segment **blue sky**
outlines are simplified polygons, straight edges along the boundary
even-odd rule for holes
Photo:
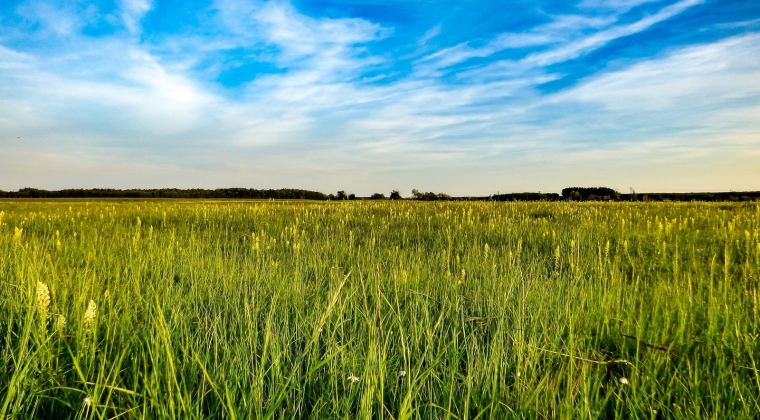
[[[194,1],[164,0],[81,1],[7,0],[0,3],[0,189],[95,187],[201,187],[304,188],[328,192],[340,189],[363,195],[399,189],[406,194],[413,188],[460,195],[528,191],[556,191],[572,185],[601,185],[641,191],[759,190],[760,181],[760,2],[753,0],[660,0],[498,1],[303,0],[281,1],[229,0]]]

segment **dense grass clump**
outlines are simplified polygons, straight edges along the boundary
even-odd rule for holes
[[[0,418],[185,419],[216,418],[381,418],[408,419],[597,418],[750,419],[760,417],[760,207],[756,204],[297,202],[105,201],[0,201]]]

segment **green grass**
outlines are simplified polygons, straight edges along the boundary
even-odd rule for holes
[[[0,206],[0,419],[59,418],[111,419],[294,418],[486,419],[525,418],[757,419],[760,415],[760,207],[756,204],[501,203],[129,201],[1,201]],[[86,324],[85,316],[90,300],[98,307],[94,323]],[[46,306],[45,285],[51,302]]]

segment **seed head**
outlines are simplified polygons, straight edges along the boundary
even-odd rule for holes
[[[65,329],[66,324],[66,320],[65,316],[59,314],[56,319],[55,324],[55,330],[62,334]]]
[[[49,315],[48,309],[51,301],[49,289],[47,285],[39,281],[37,282],[36,297],[36,301],[38,310],[42,317],[43,321],[45,321],[48,319]]]
[[[84,321],[85,327],[87,331],[92,331],[94,327],[97,316],[97,306],[94,300],[90,300],[86,311],[84,315]]]

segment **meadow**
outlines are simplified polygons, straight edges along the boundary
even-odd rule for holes
[[[570,203],[359,201],[351,202],[268,201],[0,200],[0,419],[190,419],[213,418],[236,419],[487,419],[522,418],[760,419],[760,206],[756,203]]]

